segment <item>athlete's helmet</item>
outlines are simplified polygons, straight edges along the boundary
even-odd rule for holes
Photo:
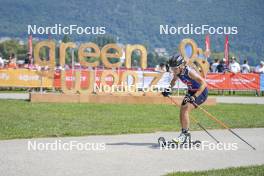
[[[180,54],[176,54],[174,55],[169,59],[168,63],[169,67],[178,67],[186,63],[186,62],[183,56],[179,55]]]

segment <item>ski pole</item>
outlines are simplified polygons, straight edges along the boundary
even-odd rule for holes
[[[215,143],[220,143],[216,138],[203,127],[193,116],[190,116],[193,121],[201,128],[214,140],[217,142]]]
[[[228,130],[237,137],[249,146],[254,150],[256,150],[256,148],[254,147],[241,137],[230,128],[223,122],[222,121],[218,119],[214,116],[211,114],[206,110],[200,106],[198,105],[194,102],[192,103],[201,110],[210,118],[215,121],[222,126]]]
[[[202,129],[214,140],[218,143],[220,142],[210,133],[208,133],[210,132],[206,130],[194,117],[190,115],[191,119]],[[180,107],[180,106],[177,102],[172,99],[172,97],[168,96],[169,100],[170,98],[171,100],[176,106]]]

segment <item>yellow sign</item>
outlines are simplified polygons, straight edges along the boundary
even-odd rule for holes
[[[81,66],[90,66],[92,67],[100,65],[99,64],[98,60],[92,63],[86,61],[85,58],[97,57],[101,57],[100,58],[105,67],[110,68],[115,68],[120,67],[121,64],[120,61],[115,63],[110,63],[109,60],[111,58],[120,58],[122,55],[122,50],[123,48],[116,44],[108,44],[103,47],[101,51],[97,45],[93,43],[84,43],[82,44],[81,44],[78,50],[78,55],[80,62]],[[51,41],[42,41],[38,43],[37,43],[34,49],[34,54],[35,62],[37,65],[44,66],[49,66],[50,68],[54,68],[55,66],[55,42]],[[142,45],[127,45],[125,48],[125,53],[126,57],[125,66],[127,68],[131,68],[132,52],[136,50],[139,50],[141,54],[140,63],[141,68],[145,69],[146,67],[147,69],[147,52],[146,48]],[[65,53],[67,48],[76,48],[76,44],[75,44],[71,42],[67,43],[62,43],[60,46],[59,52],[60,58],[60,64],[63,68],[64,67],[65,63]],[[49,60],[41,60],[39,56],[39,52],[42,47],[46,47],[49,48],[50,52],[49,56]],[[111,49],[116,51],[113,53],[108,51]]]
[[[22,69],[14,69],[0,70],[0,86],[7,87],[45,87],[50,88],[54,87],[53,79],[56,62],[55,55],[56,57],[56,45],[54,41],[42,41],[37,43],[34,49],[34,56],[36,65],[49,68],[46,70],[41,71]],[[127,45],[123,48],[116,44],[107,44],[100,50],[99,46],[94,43],[84,43],[79,46],[78,55],[81,66],[88,67],[97,67],[101,61],[106,68],[116,68],[121,66],[121,61],[119,60],[113,64],[108,59],[115,58],[121,58],[124,50],[125,58],[125,68],[131,68],[132,53],[135,51],[140,51],[140,67],[143,69],[147,68],[147,49],[142,45]],[[207,73],[209,68],[208,62],[197,57],[203,52],[192,39],[185,39],[181,41],[178,49],[183,56],[187,58],[185,51],[186,44],[192,46],[192,54],[190,58],[188,58],[189,65],[193,66],[204,78]],[[62,69],[60,81],[62,90],[66,93],[73,93],[77,92],[81,93],[89,93],[93,91],[92,86],[95,81],[93,71],[89,75],[89,87],[85,89],[81,88],[80,83],[81,75],[81,71],[77,69],[74,76],[75,80],[71,89],[68,89],[66,85],[66,75],[64,70]],[[115,85],[125,83],[128,77],[133,77],[133,85],[139,83],[139,79],[137,73],[133,71],[127,71],[122,73],[121,77],[111,70],[105,70],[100,77],[101,84],[106,85],[106,77],[110,75],[113,77],[113,81],[112,85]],[[65,67],[65,53],[67,48],[77,48],[76,44],[72,42],[61,43],[59,50],[59,62],[61,67]],[[158,73],[143,73],[144,77],[154,77],[150,84],[156,84],[161,78],[162,74]],[[49,58],[45,60],[40,59],[39,54],[41,47],[45,47],[49,48]],[[87,62],[85,58],[92,58],[90,57],[101,58],[93,62]]]
[[[37,73],[37,71],[25,69],[7,69],[3,70],[0,70],[0,86],[5,87],[43,87],[52,88],[53,86],[53,79],[48,79],[47,77],[43,77]]]

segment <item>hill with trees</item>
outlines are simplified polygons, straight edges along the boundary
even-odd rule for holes
[[[264,19],[264,2],[261,0],[224,0],[226,1],[210,0],[199,1],[191,0],[176,0],[172,1],[164,0],[136,0],[130,1],[110,0],[62,0],[58,1],[50,0],[41,1],[31,0],[14,0],[10,1],[0,0],[0,37],[17,37],[25,39],[28,37],[27,30],[27,25],[48,26],[54,26],[54,24],[60,24],[64,26],[75,24],[83,27],[90,26],[102,26],[106,27],[106,34],[114,36],[119,43],[130,44],[138,43],[146,45],[149,51],[153,51],[154,48],[166,48],[169,53],[175,52],[180,41],[184,38],[188,37],[194,39],[200,47],[204,48],[204,43],[205,35],[160,35],[160,25],[181,26],[188,24],[193,24],[197,26],[206,24],[214,27],[223,26],[234,26],[238,27],[238,34],[229,36],[230,47],[230,51],[240,58],[248,58],[250,63],[254,65],[258,64],[259,60],[264,60]],[[225,36],[215,34],[211,36],[211,47],[214,52],[223,52]],[[83,42],[92,40],[97,37],[94,35],[70,35],[71,40]],[[57,40],[62,40],[63,35],[51,35],[51,37]],[[32,37],[37,37],[43,39],[47,39],[49,35],[35,35]]]

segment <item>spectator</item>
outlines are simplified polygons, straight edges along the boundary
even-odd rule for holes
[[[30,63],[30,59],[31,55],[30,53],[27,53],[27,56],[24,61],[24,64],[29,64]]]
[[[69,65],[67,64],[65,64],[64,69],[65,70],[70,70],[71,69]]]
[[[225,62],[225,61],[224,57],[220,62],[219,64],[216,68],[216,72],[219,73],[223,73],[227,70]]]
[[[240,66],[238,62],[237,64],[236,58],[233,56],[231,59],[231,63],[230,61],[229,68],[230,72],[235,73],[235,74],[240,72],[241,68],[240,70]]]
[[[264,61],[261,61],[260,64],[261,65],[259,65],[255,68],[255,72],[258,73],[264,73]]]
[[[2,57],[0,53],[0,69],[4,68],[4,59],[3,61]]]
[[[155,71],[162,72],[166,72],[166,65],[163,63],[161,63],[158,65],[157,66],[155,69]]]
[[[250,66],[248,64],[248,60],[244,60],[244,62],[242,66],[240,67],[242,68],[241,71],[243,73],[249,73],[250,71]]]
[[[16,60],[17,60],[14,53],[13,52],[9,58],[8,68],[16,68],[17,67]]]
[[[58,71],[63,70],[62,66],[60,64],[56,64],[55,71]]]
[[[209,65],[209,72],[213,72],[212,69],[212,64],[214,63],[210,62]]]
[[[160,63],[159,65],[161,73],[162,72],[166,72],[166,65],[164,63]]]
[[[214,73],[218,72],[217,71],[217,69],[216,69],[219,64],[219,59],[215,59],[213,64],[211,66],[211,71]]]
[[[33,60],[33,58],[31,54],[29,53],[27,53],[27,57],[25,58],[24,63],[24,65],[25,63],[24,68],[30,69],[34,69]]]

